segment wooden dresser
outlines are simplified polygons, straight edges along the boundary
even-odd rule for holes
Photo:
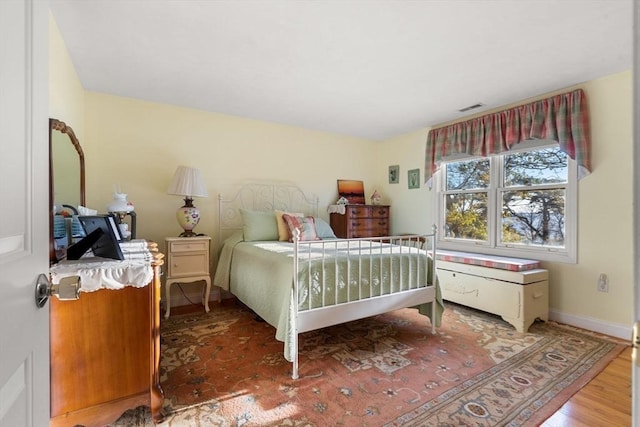
[[[160,268],[163,263],[163,253],[153,252],[153,279],[147,286],[141,287],[126,286],[119,290],[103,289],[92,292],[81,292],[79,299],[74,301],[61,301],[54,297],[50,299],[50,362],[51,366],[50,383],[50,426],[102,426],[115,422],[126,410],[145,405],[150,407],[154,422],[161,422],[164,417],[162,410],[164,396],[160,384],[159,370],[160,354]]]
[[[342,238],[359,238],[388,236],[390,232],[389,221],[389,206],[381,205],[345,205],[345,214],[335,213],[330,213],[330,224],[337,237]]]

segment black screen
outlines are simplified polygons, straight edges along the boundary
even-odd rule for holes
[[[95,216],[79,216],[78,218],[88,236],[94,231],[98,229],[102,230],[102,235],[91,246],[92,251],[95,256],[120,260],[125,260],[119,244],[120,237],[117,224],[113,215],[97,215]]]

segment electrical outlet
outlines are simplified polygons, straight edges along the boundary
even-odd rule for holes
[[[597,289],[600,292],[608,292],[609,290],[609,281],[607,276],[605,273],[601,273],[598,280]]]

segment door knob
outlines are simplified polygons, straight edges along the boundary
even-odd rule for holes
[[[78,300],[80,292],[80,276],[70,276],[62,278],[59,284],[51,284],[46,275],[40,274],[37,279],[35,295],[35,300],[37,307],[42,308],[48,300],[49,296],[55,295],[60,300]]]

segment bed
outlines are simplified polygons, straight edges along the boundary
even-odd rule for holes
[[[328,224],[318,216],[318,200],[309,198],[296,185],[280,183],[250,183],[243,185],[228,198],[219,195],[219,256],[213,284],[228,291],[276,329],[276,339],[284,342],[284,358],[293,363],[292,378],[298,379],[298,334],[407,307],[414,307],[430,318],[432,334],[439,324],[443,306],[436,278],[435,257],[435,226],[432,234],[420,235],[386,236],[378,238],[337,239]]]

